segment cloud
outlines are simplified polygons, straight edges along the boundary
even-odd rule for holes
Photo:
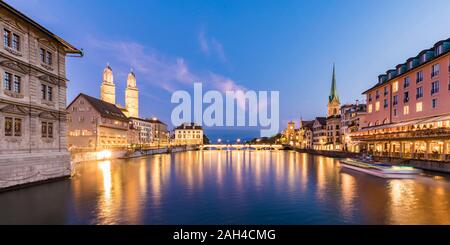
[[[204,54],[208,57],[212,55],[217,57],[221,62],[225,63],[227,60],[223,45],[223,44],[219,42],[216,38],[212,37],[208,37],[207,38],[206,33],[204,28],[202,28],[198,34],[198,38],[200,49],[203,53]]]
[[[234,90],[238,89],[245,90],[244,86],[238,85],[235,81],[228,77],[211,71],[192,71],[189,67],[187,61],[181,57],[171,57],[163,54],[152,48],[136,42],[105,40],[101,40],[92,38],[88,40],[94,49],[113,55],[115,60],[125,66],[132,67],[137,75],[141,75],[138,79],[152,86],[157,86],[166,91],[171,93],[179,89],[185,89],[186,86],[191,85],[195,82],[203,82],[208,89],[215,89],[223,92],[227,90]]]

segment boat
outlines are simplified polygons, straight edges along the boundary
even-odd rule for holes
[[[414,178],[422,172],[421,170],[412,167],[406,166],[394,166],[387,164],[383,163],[379,163],[371,161],[352,159],[345,159],[340,161],[341,167],[344,168],[353,170],[369,174],[378,177],[382,178],[395,179],[401,179]]]

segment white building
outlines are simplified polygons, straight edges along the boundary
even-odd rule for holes
[[[203,131],[202,127],[197,125],[194,123],[185,123],[174,129],[174,135],[175,133],[174,144],[177,145],[199,145],[203,144]]]

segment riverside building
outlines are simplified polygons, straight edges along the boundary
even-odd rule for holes
[[[174,133],[175,137],[174,142],[175,145],[202,145],[203,143],[203,130],[201,126],[197,125],[194,123],[185,123],[175,128]]]
[[[66,56],[82,56],[82,52],[38,23],[26,16],[3,1],[0,1],[0,30],[3,35],[3,40],[0,50],[0,76],[2,80],[0,90],[0,188],[46,180],[71,175],[70,156],[67,150],[66,90],[68,81],[66,77]]]
[[[351,134],[351,138],[365,144],[369,152],[381,156],[414,159],[422,159],[444,161],[450,160],[450,80],[449,72],[450,68],[450,39],[437,42],[432,48],[421,51],[417,56],[407,59],[405,63],[400,64],[378,77],[378,83],[363,93],[366,97],[367,103],[367,112],[365,124],[361,130]]]

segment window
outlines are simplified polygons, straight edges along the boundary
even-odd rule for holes
[[[20,51],[21,48],[20,47],[21,40],[20,36],[16,34],[11,32],[10,30],[4,29],[4,46],[8,48],[10,48],[16,51]]]
[[[403,114],[406,115],[410,114],[409,113],[409,106],[407,105],[405,106],[404,106],[403,110]]]
[[[43,84],[41,86],[41,98],[44,100],[53,101],[53,87]]]
[[[372,102],[372,95],[370,94],[368,94],[368,102]],[[450,76],[449,78],[449,91],[450,89]]]
[[[437,49],[436,56],[437,54],[437,56],[442,54],[444,50],[444,49],[443,45],[439,45]]]
[[[392,92],[394,93],[398,91],[398,81],[395,81],[393,84],[392,90],[394,90]]]
[[[409,87],[410,82],[410,78],[409,77],[405,77],[404,80],[404,86],[402,87],[406,88]]]
[[[393,96],[393,105],[397,105],[398,103],[398,95],[394,95],[396,96]]]
[[[387,108],[388,106],[388,100],[386,99],[384,99],[384,108]]]
[[[439,75],[440,67],[440,65],[439,64],[435,64],[432,66],[431,77],[433,78],[435,76]]]
[[[388,95],[388,87],[386,87],[388,86],[384,87],[384,96]]]
[[[41,48],[40,51],[40,58],[41,62],[48,65],[52,65],[52,53],[48,51],[43,48]]]
[[[418,83],[422,81],[423,81],[423,71],[420,71],[416,73],[416,83]]]
[[[5,72],[4,77],[4,89],[10,91],[12,90],[12,74],[7,72]]]
[[[431,95],[432,95],[439,92],[439,81],[434,81],[436,82],[432,82],[431,87]]]
[[[437,99],[432,99],[432,106],[433,110],[435,108],[437,108],[438,102],[437,104]]]
[[[12,43],[12,48],[17,51],[20,51],[20,36],[16,35],[18,34],[13,34]]]
[[[423,96],[423,87],[420,87],[416,88],[416,99],[422,98]]]
[[[18,76],[14,75],[13,78],[13,91],[17,93],[20,93],[21,91],[21,78]]]
[[[5,136],[13,136],[20,137],[21,135],[21,133],[22,119],[19,118],[5,117]]]
[[[409,102],[409,92],[407,91],[408,92],[404,92],[404,98],[403,102],[405,103]]]
[[[372,108],[373,110],[372,105],[373,104],[369,104],[368,107],[368,113],[372,113]]]
[[[394,116],[397,116],[397,108],[394,108],[393,112]]]
[[[11,47],[11,32],[8,30],[4,29],[4,46],[7,47]]]
[[[46,96],[47,86],[43,84],[41,84],[41,98],[45,100],[46,100]]]
[[[380,110],[380,103],[378,100],[375,104],[375,110],[378,111]]]
[[[53,123],[49,122],[42,122],[41,130],[42,138],[53,138]]]
[[[422,108],[423,110],[422,106],[422,102],[418,102],[417,104],[416,102],[416,112],[422,112]]]
[[[379,90],[377,90],[376,93],[376,99],[378,99],[380,95],[379,94]]]

